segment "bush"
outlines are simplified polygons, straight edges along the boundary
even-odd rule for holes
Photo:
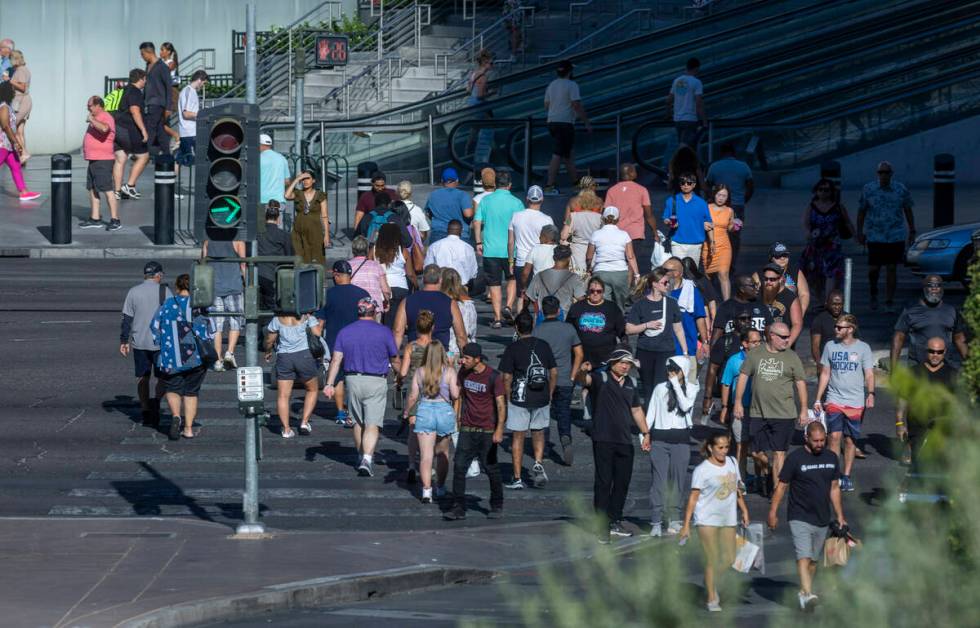
[[[972,339],[970,340],[968,356],[964,364],[963,373],[963,382],[971,399],[975,404],[980,398],[980,252],[976,252],[977,257],[969,270],[970,282],[970,290],[963,311],[967,323],[972,333]]]

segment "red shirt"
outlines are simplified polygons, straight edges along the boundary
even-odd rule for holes
[[[651,205],[649,193],[645,187],[633,181],[620,181],[608,189],[605,199],[605,207],[616,206],[619,210],[619,221],[617,226],[628,233],[631,239],[644,239],[644,216],[643,205]]]
[[[500,373],[487,366],[481,374],[461,368],[458,374],[458,378],[461,383],[462,410],[461,421],[462,426],[479,428],[492,431],[496,429],[496,406],[495,397],[500,396],[505,396],[503,377]],[[493,382],[491,391],[491,377]]]
[[[374,198],[375,190],[373,189],[363,192],[358,200],[356,207],[356,212],[360,212],[367,213],[373,210],[375,206]],[[400,200],[397,192],[390,188],[385,188],[385,190],[392,202]]]

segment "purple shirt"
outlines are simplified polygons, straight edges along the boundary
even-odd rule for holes
[[[360,319],[339,330],[333,350],[343,353],[343,368],[345,373],[361,373],[385,376],[389,369],[389,360],[399,354],[393,336],[389,328],[372,320]]]

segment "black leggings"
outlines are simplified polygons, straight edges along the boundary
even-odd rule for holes
[[[649,402],[652,392],[656,385],[667,380],[667,372],[666,363],[667,359],[675,355],[675,351],[650,351],[638,349],[637,356],[640,362],[639,370],[641,395],[644,401],[644,410]],[[666,330],[662,333],[670,333],[671,330]]]

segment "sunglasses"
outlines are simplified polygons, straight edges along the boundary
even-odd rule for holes
[[[790,335],[786,335],[778,334],[772,331],[772,335],[780,338],[784,340],[788,340],[790,337]]]
[[[589,289],[588,292],[590,294],[600,294],[604,293],[604,289]]]
[[[842,330],[851,329],[852,327],[848,325],[835,325],[835,329],[839,331]]]
[[[680,180],[679,183],[681,185],[692,185],[692,186],[696,184],[696,182],[692,180]]]
[[[780,253],[772,255],[772,259],[782,259],[789,258],[789,253]]]
[[[774,283],[779,281],[781,277],[777,276],[773,277],[774,276],[765,276],[764,278],[765,282],[770,283]]]
[[[940,283],[930,282],[930,283],[923,284],[925,288],[934,289],[942,288],[942,284]]]
[[[889,170],[879,170],[878,169],[877,174],[892,174],[893,171]]]
[[[939,350],[927,349],[928,354],[935,355],[941,355],[945,353],[946,351],[945,349],[941,350]]]

